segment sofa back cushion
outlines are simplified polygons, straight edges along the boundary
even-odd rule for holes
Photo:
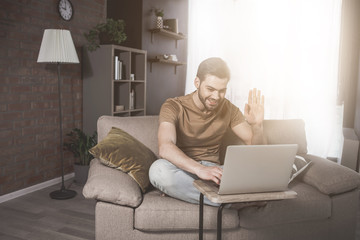
[[[307,154],[307,144],[305,130],[305,124],[303,120],[299,119],[292,119],[288,120],[264,120],[264,133],[269,145],[270,144],[298,144],[298,150],[297,154]]]
[[[307,154],[307,145],[305,131],[305,125],[303,120],[299,119],[292,119],[290,120],[264,120],[264,135],[267,140],[267,144],[298,144],[298,150],[297,154]],[[220,149],[220,162],[223,163],[226,151],[227,146],[234,145],[245,144],[232,132],[233,131],[229,128],[224,137],[221,144]]]
[[[103,116],[98,119],[98,140],[101,141],[108,133],[112,127],[116,127],[125,131],[137,139],[150,149],[158,156],[158,151],[157,135],[158,127],[158,116],[121,117]],[[269,144],[298,144],[298,154],[307,154],[307,145],[305,131],[305,124],[303,120],[299,119],[292,119],[288,120],[264,120],[264,134]],[[241,140],[229,129],[225,135],[220,148],[220,159],[223,160],[226,148],[229,145],[243,144]]]
[[[104,139],[110,131],[112,127],[115,127],[121,129],[129,134],[135,138],[142,143],[158,156],[158,145],[157,141],[158,121],[158,116],[144,116],[124,117],[102,116],[98,120],[97,126],[98,136],[98,142]]]

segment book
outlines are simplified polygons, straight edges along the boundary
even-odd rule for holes
[[[122,61],[118,61],[118,80],[121,80],[122,78]]]
[[[119,70],[119,66],[118,61],[119,63],[118,56],[115,56],[114,69],[115,70],[114,73],[114,79],[117,80],[118,80]]]
[[[122,61],[120,61],[118,56],[115,56],[114,67],[115,71],[114,72],[114,79],[117,80],[121,80],[123,75],[122,74]]]

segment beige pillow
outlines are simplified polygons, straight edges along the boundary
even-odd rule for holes
[[[289,183],[296,177],[301,173],[310,165],[311,161],[307,161],[306,159],[302,157],[297,155],[295,158],[292,170],[292,174]]]
[[[110,167],[115,168],[129,174],[138,184],[144,194],[150,185],[148,171],[151,165],[156,159],[155,154],[143,144],[126,132],[118,128],[112,127],[112,128],[106,137],[89,151],[96,158],[100,159],[101,163]]]

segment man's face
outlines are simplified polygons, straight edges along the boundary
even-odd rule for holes
[[[216,109],[221,103],[224,100],[227,87],[228,80],[229,79],[225,78],[222,79],[212,75],[206,75],[205,79],[200,83],[200,79],[196,78],[195,83],[196,86],[198,90],[198,96],[201,102],[207,111],[212,111]]]

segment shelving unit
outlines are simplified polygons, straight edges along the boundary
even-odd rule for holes
[[[142,116],[146,114],[146,69],[147,51],[115,45],[102,45],[96,51],[90,52],[84,48],[83,73],[83,128],[86,133],[92,133],[96,128],[97,119],[102,115],[123,116]],[[116,55],[122,63],[122,75],[118,81],[115,77],[115,59]],[[133,89],[135,93],[134,100],[134,108],[131,110],[130,99],[130,94]],[[124,110],[116,111],[116,106],[123,106]],[[134,80],[129,79],[131,74],[134,74]]]

